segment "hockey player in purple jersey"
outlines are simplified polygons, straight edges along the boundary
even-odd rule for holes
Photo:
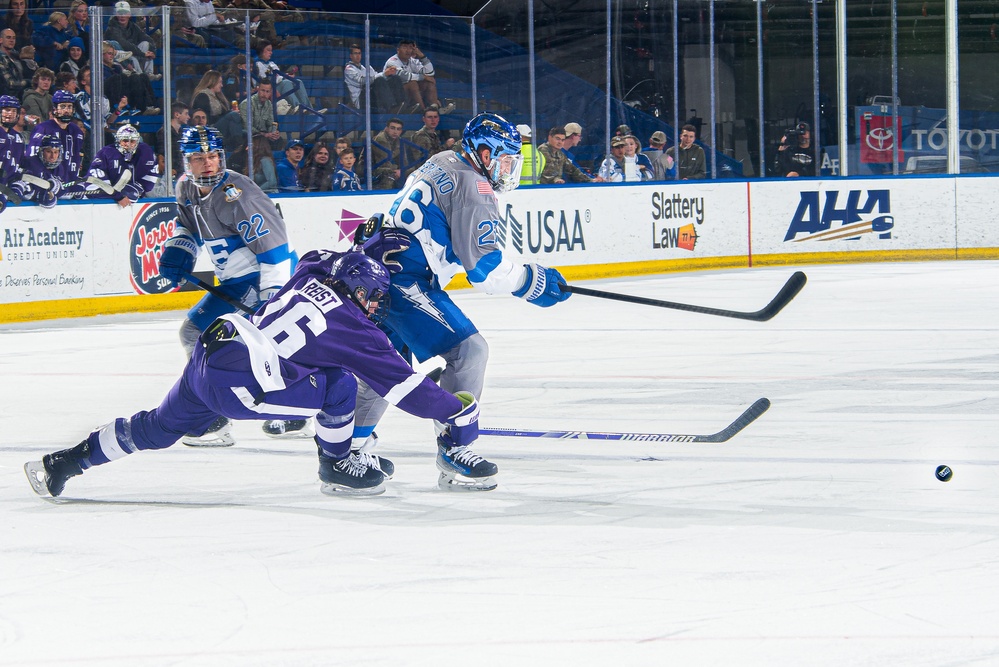
[[[248,321],[232,313],[217,319],[201,336],[181,377],[157,408],[116,420],[91,432],[79,445],[24,464],[31,487],[41,496],[60,496],[69,477],[135,452],[170,447],[185,433],[203,431],[221,414],[234,419],[295,418],[315,415],[321,489],[326,494],[374,495],[384,491],[383,481],[395,469],[389,460],[350,450],[358,379],[406,412],[444,424],[439,440],[454,451],[466,448],[477,438],[478,405],[471,394],[450,394],[413,369],[394,349],[385,335],[371,320],[382,314],[390,277],[384,266],[360,252],[311,251],[302,260],[290,281]]]
[[[52,97],[52,118],[39,123],[32,132],[27,151],[29,156],[36,156],[40,148],[42,139],[47,136],[58,137],[63,147],[62,162],[56,174],[63,183],[76,182],[79,178],[83,159],[84,137],[83,131],[73,120],[76,109],[74,96],[65,90],[56,90]]]
[[[20,166],[25,152],[25,141],[19,132],[13,129],[19,119],[21,104],[17,98],[9,95],[1,95],[0,100],[0,213],[4,210],[9,200],[18,205],[22,198],[9,187],[20,178],[21,170]]]
[[[9,187],[23,200],[37,202],[42,208],[51,208],[56,205],[58,197],[65,187],[73,187],[73,183],[64,183],[60,175],[65,172],[61,168],[63,164],[63,144],[57,137],[47,136],[39,141],[37,155],[24,158],[19,179]]]
[[[512,191],[520,182],[521,136],[514,126],[498,115],[482,112],[464,127],[460,151],[449,150],[434,155],[411,175],[385,218],[382,230],[364,248],[391,270],[390,310],[385,323],[398,350],[407,347],[421,362],[440,355],[447,363],[439,382],[449,392],[465,391],[478,397],[483,387],[488,348],[483,336],[443,289],[462,268],[472,286],[488,293],[510,293],[540,307],[549,307],[570,297],[559,286],[565,282],[557,270],[533,263],[517,264],[504,257],[498,236],[499,214],[496,192]],[[488,490],[496,487],[496,466],[465,448],[451,451],[444,442],[439,442],[437,464],[442,473],[438,485],[449,490]],[[374,443],[374,427],[388,405],[362,384],[358,404],[355,448],[370,448]]]
[[[152,190],[158,179],[158,168],[156,156],[152,148],[141,141],[141,136],[137,129],[130,125],[124,125],[116,131],[114,145],[103,146],[89,166],[83,196],[90,198],[112,198],[123,208],[133,203]]]
[[[223,139],[218,129],[198,125],[184,129],[179,144],[184,163],[184,172],[176,185],[178,213],[174,235],[164,243],[160,261],[160,275],[180,286],[192,271],[201,248],[207,251],[220,282],[219,290],[230,298],[255,308],[272,296],[289,280],[298,258],[289,241],[285,224],[275,205],[251,178],[226,169]],[[182,345],[190,356],[200,334],[219,316],[236,311],[234,307],[216,295],[206,294],[189,312],[180,332]],[[207,429],[184,438],[183,443],[192,446],[230,446],[234,443],[227,420],[223,418]],[[271,420],[264,423],[264,432],[274,437],[311,437],[310,421],[302,418],[290,421]]]

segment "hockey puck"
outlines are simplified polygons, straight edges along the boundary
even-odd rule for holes
[[[943,482],[947,482],[951,480],[953,474],[952,470],[949,466],[941,465],[936,468],[935,475],[938,480]]]

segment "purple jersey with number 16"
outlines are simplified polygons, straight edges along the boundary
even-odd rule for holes
[[[311,251],[300,260],[289,282],[251,317],[251,321],[273,344],[281,360],[281,373],[289,385],[320,368],[339,367],[351,373],[391,403],[410,414],[443,422],[464,408],[459,399],[413,369],[395,350],[384,333],[355,305],[323,282],[329,277],[332,263],[342,254],[330,251]]]

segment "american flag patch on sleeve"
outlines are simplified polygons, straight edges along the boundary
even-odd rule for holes
[[[478,193],[484,195],[493,195],[494,193],[489,183],[485,181],[477,181],[476,185]]]

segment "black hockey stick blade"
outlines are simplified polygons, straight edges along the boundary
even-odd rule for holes
[[[719,443],[729,440],[768,410],[771,404],[768,398],[759,398],[734,421],[722,430],[710,435],[651,433],[622,433],[579,431],[499,429],[479,427],[479,435],[544,438],[564,440],[601,440],[624,441]]]
[[[256,311],[241,302],[231,297],[220,290],[216,287],[203,281],[192,274],[188,274],[184,277],[190,282],[198,287],[224,301],[238,310],[246,314],[252,314]]]
[[[807,281],[806,274],[797,270],[788,280],[775,297],[762,309],[752,312],[736,311],[674,302],[621,294],[569,285],[560,285],[561,291],[613,300],[724,317],[755,321],[768,321],[776,315],[801,291]]]

